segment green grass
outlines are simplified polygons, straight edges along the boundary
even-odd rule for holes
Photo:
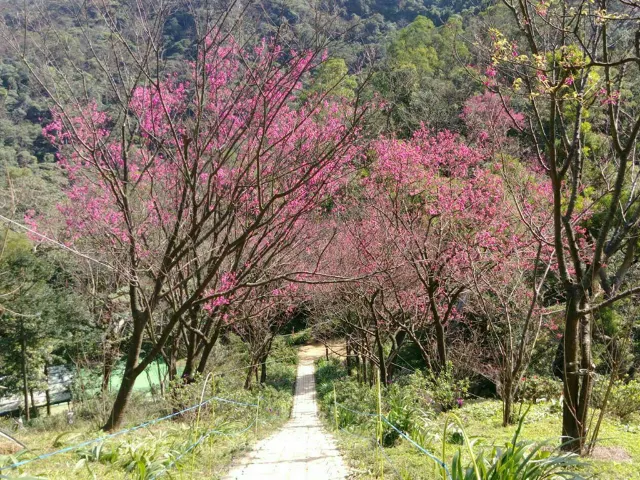
[[[429,480],[442,478],[434,462],[403,439],[399,439],[393,447],[384,449],[385,456],[381,454],[374,441],[375,425],[371,423],[350,429],[348,434],[342,430],[334,431],[331,413],[327,417],[326,423],[335,433],[341,449],[358,473],[357,479],[381,478],[382,467],[384,463],[384,479],[404,478]],[[640,479],[640,426],[630,427],[612,419],[605,419],[601,435],[600,446],[621,449],[630,457],[631,461],[598,460],[591,458],[582,459],[587,464],[578,471],[582,476],[607,480]],[[513,436],[516,426],[502,428],[501,423],[501,402],[493,400],[485,400],[469,404],[454,412],[460,417],[468,436],[482,443],[475,445],[474,449],[506,444]],[[522,438],[526,440],[548,442],[551,449],[558,445],[562,418],[550,403],[534,405],[524,423]],[[429,444],[423,445],[441,459],[441,437],[445,421],[445,415],[439,415],[433,422],[431,430],[434,436]],[[448,463],[460,446],[446,443],[446,456]],[[464,459],[468,457],[463,449]]]
[[[333,384],[337,385],[338,402],[356,410],[375,413],[375,388],[371,389],[345,379],[343,369],[335,364],[325,366],[322,361],[317,376],[318,392],[327,427],[334,432],[340,447],[356,474],[355,478],[364,480],[378,478],[424,480],[441,479],[442,475],[437,463],[402,438],[398,438],[382,452],[375,440],[375,419],[369,419],[339,409],[339,423],[344,428],[336,429],[333,408]],[[599,445],[605,449],[616,449],[603,452],[596,458],[579,459],[584,464],[575,471],[584,477],[611,480],[627,480],[640,479],[640,423],[624,424],[615,418],[607,416],[602,426]],[[476,455],[483,448],[488,455],[494,446],[502,447],[512,439],[517,426],[502,427],[501,401],[480,399],[466,402],[463,407],[453,411],[464,427],[465,432],[474,444],[473,449]],[[444,454],[442,440],[447,414],[419,410],[411,415],[412,420],[421,425],[410,435],[438,459],[445,458],[448,466],[457,450],[462,449],[463,464],[467,464],[471,458],[465,448],[455,442],[461,440],[461,436],[447,435]],[[560,444],[561,414],[559,404],[552,402],[533,404],[525,418],[520,440],[548,443],[543,448],[551,451]],[[408,406],[415,397],[400,394],[412,391],[396,387],[385,393],[383,401],[384,409],[398,409],[394,403],[398,397]],[[612,458],[612,453],[628,457],[620,462]]]
[[[234,458],[250,448],[256,440],[265,437],[285,423],[289,417],[292,404],[296,365],[295,350],[279,340],[269,361],[267,386],[243,390],[245,357],[241,353],[243,348],[236,343],[220,348],[212,369],[217,372],[230,372],[208,383],[203,398],[213,395],[255,405],[260,397],[260,409],[213,402],[198,414],[196,410],[183,416],[78,449],[31,463],[17,469],[0,472],[9,478],[23,476],[56,480],[97,478],[102,479],[151,479],[155,473],[164,473],[157,478],[189,479],[194,478],[221,478]],[[101,436],[99,428],[107,413],[110,401],[96,398],[75,406],[77,420],[72,426],[67,425],[63,414],[37,418],[15,435],[30,448],[13,458],[0,452],[0,466],[36,456]],[[185,407],[199,403],[203,385],[201,379],[200,383],[181,389],[168,398],[151,397],[143,391],[136,392],[127,413],[125,428],[171,413],[174,407]],[[211,434],[189,453],[182,455],[207,432]],[[0,428],[10,430],[12,422],[0,419]],[[218,430],[228,434],[211,433],[211,430]]]

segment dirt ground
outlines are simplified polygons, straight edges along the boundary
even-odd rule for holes
[[[331,342],[325,348],[325,345],[320,343],[316,343],[304,346],[299,349],[299,356],[300,360],[310,360],[314,361],[317,359],[325,356],[328,348],[329,356],[332,357],[344,358],[346,355],[346,347],[344,343],[340,342]]]

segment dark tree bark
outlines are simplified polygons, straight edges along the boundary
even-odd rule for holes
[[[211,336],[207,341],[203,348],[199,363],[196,371],[200,374],[204,374],[207,364],[209,358],[219,338],[220,334],[222,330],[223,323],[221,319],[218,319]]]
[[[44,372],[46,384],[45,396],[46,400],[46,410],[47,416],[51,416],[51,400],[49,382],[49,378],[48,363],[45,363],[44,370]]]
[[[267,380],[267,371],[266,358],[262,361],[261,366],[261,371],[260,380],[260,384],[265,384]]]
[[[379,334],[376,334],[376,339],[375,339],[378,352],[379,364],[379,380],[382,385],[386,385],[388,381],[386,365],[384,352],[384,348]]]
[[[21,324],[21,351],[22,383],[25,417],[26,421],[30,421],[31,417],[29,405],[29,396],[28,377],[27,354],[26,334],[24,328],[24,320]]]
[[[546,12],[544,26],[538,20],[538,16],[527,3],[502,0],[526,41],[518,45],[529,54],[545,58],[578,45],[581,57],[589,61],[555,61],[547,63],[546,86],[538,80],[539,70],[508,60],[504,73],[510,78],[520,77],[528,94],[529,124],[527,131],[535,147],[539,161],[547,173],[552,191],[553,240],[559,281],[566,304],[563,343],[559,346],[553,370],[564,379],[563,434],[563,449],[583,454],[588,432],[588,414],[594,371],[591,348],[592,330],[591,319],[594,313],[640,291],[637,285],[624,285],[631,267],[638,262],[635,254],[640,213],[636,207],[640,197],[633,187],[638,179],[636,169],[632,169],[640,127],[640,115],[632,109],[627,109],[629,98],[620,93],[636,78],[629,76],[630,67],[640,64],[640,36],[617,43],[610,38],[609,30],[624,29],[625,18],[634,14],[635,4],[624,1],[599,1],[584,5],[579,11],[570,11],[563,2]],[[601,212],[597,224],[588,226],[579,218],[577,205],[583,188],[591,186],[585,174],[591,168],[609,171],[606,190],[598,191],[594,209]],[[599,132],[608,138],[608,149],[592,157],[584,154],[586,140],[582,127],[585,117],[595,111],[606,119],[606,130]],[[589,93],[589,79],[595,70],[603,77],[603,102],[582,102]],[[616,15],[599,22],[581,22],[580,19],[616,10]],[[577,101],[568,101],[561,91],[569,79]],[[585,237],[590,248],[587,254],[580,243]],[[502,95],[501,86],[493,91]]]
[[[134,312],[134,316],[133,320],[134,326],[131,341],[126,360],[125,368],[122,380],[114,403],[110,414],[107,421],[103,427],[103,430],[110,431],[118,427],[122,422],[124,418],[124,412],[133,391],[136,379],[141,371],[137,368],[143,340],[144,336],[144,328],[148,319],[146,312]]]
[[[440,321],[436,321],[435,324],[436,340],[438,355],[438,366],[440,371],[446,371],[447,365],[447,356],[446,339],[446,335],[444,325]]]
[[[513,378],[508,378],[503,381],[502,390],[503,416],[502,426],[505,427],[513,423],[513,415],[512,411],[514,396]]]
[[[257,366],[252,365],[248,370],[248,372],[245,378],[244,387],[247,390],[251,388],[252,380],[255,374],[256,376]]]
[[[32,389],[30,389],[30,395],[32,412],[32,416],[33,418],[37,418],[39,416],[34,396],[34,390]]]
[[[101,386],[101,393],[104,395],[109,392],[110,382],[113,370],[115,360],[112,356],[110,348],[107,347],[107,350],[105,351],[105,355],[103,367],[103,372]]]

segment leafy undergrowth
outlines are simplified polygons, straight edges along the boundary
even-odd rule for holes
[[[416,382],[411,380],[392,385],[382,393],[382,413],[390,423],[381,422],[381,449],[376,438],[376,418],[361,413],[375,414],[377,406],[377,389],[361,385],[346,375],[344,368],[335,361],[318,361],[317,386],[321,409],[325,414],[327,427],[332,430],[358,479],[442,479],[442,470],[438,462],[444,458],[448,469],[452,470],[453,457],[459,453],[461,466],[473,468],[471,451],[477,462],[494,463],[493,457],[513,448],[513,439],[519,425],[502,428],[502,405],[499,401],[482,399],[467,401],[460,407],[446,413],[431,407],[425,408],[421,398],[426,392],[416,390]],[[599,446],[593,458],[561,458],[557,471],[584,478],[613,479],[640,479],[640,423],[624,423],[614,418],[606,418],[602,427]],[[544,402],[531,405],[518,405],[524,415],[520,433],[515,443],[519,444],[523,452],[533,452],[538,464],[558,460],[559,433],[561,428],[560,405],[556,402]],[[523,477],[521,472],[517,475],[499,475],[485,478],[563,478],[551,475]],[[392,424],[426,451],[422,452],[388,425]],[[338,414],[336,419],[334,408],[334,386]],[[508,460],[523,462],[513,453]],[[476,478],[475,474],[466,477],[453,474],[455,478]]]
[[[199,409],[194,409],[182,415],[146,427],[26,464],[18,468],[0,471],[1,478],[86,479],[166,479],[220,478],[227,470],[233,458],[242,454],[258,439],[266,436],[279,427],[289,418],[292,405],[297,359],[295,350],[283,341],[278,341],[269,360],[267,384],[247,391],[243,387],[248,360],[237,342],[218,348],[213,369],[214,374],[205,385],[203,377],[190,386],[174,390],[163,398],[150,399],[142,394],[133,398],[123,430],[200,403],[201,395],[205,400],[214,396],[249,405],[212,401]],[[15,432],[15,436],[28,446],[29,450],[11,455],[0,455],[0,467],[92,440],[105,435],[98,428],[104,421],[105,409],[99,399],[76,406],[76,420],[73,425],[67,425],[63,414],[35,419],[23,430]],[[0,429],[9,430],[12,422],[4,420]]]

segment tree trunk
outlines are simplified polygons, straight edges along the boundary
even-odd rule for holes
[[[25,420],[29,421],[31,417],[30,415],[29,402],[29,395],[27,367],[26,340],[26,335],[24,329],[24,319],[21,325],[21,358],[23,391],[23,395],[25,416]]]
[[[208,361],[213,349],[216,344],[220,334],[222,325],[224,325],[220,319],[217,324],[214,330],[213,334],[206,344],[204,348],[197,368],[197,372],[204,375]]]
[[[445,330],[443,325],[440,321],[436,321],[435,324],[436,338],[438,354],[439,362],[439,369],[441,372],[445,372],[447,368],[447,360]]]
[[[173,345],[170,349],[167,367],[168,378],[170,382],[175,380],[177,376],[177,366],[176,349]]]
[[[592,362],[591,339],[592,337],[590,315],[583,315],[580,319],[580,339],[581,361],[580,375],[581,383],[578,412],[578,419],[580,427],[580,453],[584,453],[588,431],[589,406],[590,402],[593,384],[593,377],[595,366]]]
[[[503,419],[502,426],[505,427],[514,423],[513,418],[512,410],[513,404],[514,390],[513,385],[513,378],[504,379],[502,391],[503,415]]]
[[[161,369],[159,357],[157,358],[156,359],[156,369],[159,381],[160,395],[163,399],[165,396],[165,377],[162,372],[162,369]]]
[[[363,384],[367,382],[368,375],[367,374],[367,360],[365,356],[363,354],[362,359],[362,382]]]
[[[562,449],[580,454],[583,450],[587,432],[587,422],[588,406],[591,389],[591,354],[590,341],[591,331],[588,317],[579,315],[578,294],[574,290],[567,300],[566,319],[566,325],[564,339],[564,393],[563,412]]]
[[[391,363],[386,366],[387,385],[388,383],[389,385],[392,381],[395,373],[395,364]]]
[[[113,370],[114,360],[111,352],[109,346],[105,353],[105,357],[103,367],[103,371],[101,387],[101,392],[104,396],[109,392],[110,388],[110,381],[112,374]]]
[[[215,340],[209,342],[204,346],[196,371],[200,374],[204,374],[210,356],[213,350],[215,344]]]
[[[194,378],[193,379],[194,364],[195,360],[194,357],[195,349],[191,346],[187,345],[187,353],[185,361],[185,366],[182,373],[181,377],[183,381],[187,384],[192,383]]]
[[[266,357],[262,360],[261,367],[260,384],[265,384],[267,380],[267,374]]]
[[[44,370],[46,384],[47,386],[45,391],[46,405],[46,412],[47,416],[51,416],[51,400],[49,382],[49,378],[48,363],[45,363]]]
[[[247,375],[245,379],[244,385],[244,389],[246,390],[250,389],[252,381],[253,373],[253,367],[250,367],[248,371]]]
[[[391,336],[392,342],[392,348],[385,362],[386,374],[387,380],[387,384],[391,383],[394,373],[396,365],[394,361],[398,355],[400,349],[406,338],[407,334],[405,330],[399,330],[396,334]]]
[[[183,380],[187,383],[192,383],[194,379],[193,377],[195,366],[195,358],[197,353],[196,348],[196,344],[197,338],[194,330],[197,326],[198,315],[196,309],[192,309],[190,312],[190,324],[191,328],[184,335],[187,349],[186,354],[186,361],[182,376]]]
[[[384,353],[384,349],[379,334],[376,334],[376,345],[378,350],[379,364],[379,379],[382,385],[386,385],[388,381],[387,372]]]
[[[375,366],[374,362],[372,358],[370,358],[369,361],[369,383],[370,387],[373,387],[375,378],[374,379],[375,373]]]
[[[139,313],[138,318],[134,318],[134,327],[131,342],[127,356],[124,374],[114,403],[109,417],[102,429],[105,431],[112,431],[120,426],[124,418],[124,413],[132,393],[137,378],[140,373],[137,368],[139,361],[139,357],[144,336],[144,327],[148,318],[148,313]]]
[[[36,404],[34,397],[34,390],[32,389],[30,389],[29,393],[30,395],[32,412],[32,416],[33,418],[37,418],[38,416],[38,412]]]

